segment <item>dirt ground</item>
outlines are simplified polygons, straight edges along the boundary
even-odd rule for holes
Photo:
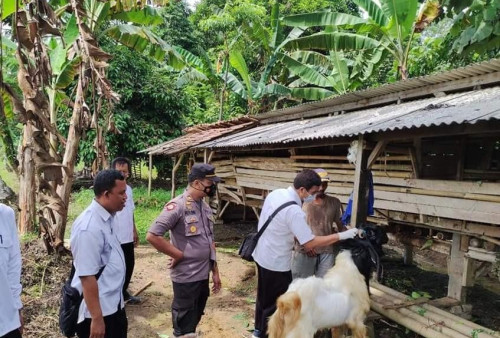
[[[219,294],[211,295],[207,303],[205,314],[198,328],[205,335],[202,337],[249,337],[249,329],[253,328],[253,314],[255,299],[255,270],[253,264],[248,264],[228,253],[218,252],[218,259],[223,288]],[[127,306],[127,313],[129,320],[129,337],[143,338],[159,336],[164,338],[172,336],[171,314],[170,310],[172,299],[172,288],[166,267],[167,258],[150,247],[139,247],[136,253],[136,263],[137,269],[130,287],[131,291],[137,290],[151,281],[154,283],[140,295],[144,300],[143,304]]]
[[[203,334],[203,338],[225,338],[250,337],[253,326],[253,313],[255,304],[256,280],[254,265],[243,261],[235,254],[235,250],[243,235],[252,229],[248,224],[217,225],[215,229],[218,248],[218,258],[223,288],[219,294],[210,296],[205,313],[198,328]],[[172,332],[170,308],[172,299],[172,289],[167,268],[167,257],[157,252],[151,246],[142,245],[136,249],[136,267],[130,288],[133,293],[150,282],[154,282],[140,294],[143,303],[136,305],[127,305],[127,313],[129,320],[129,337],[134,338],[159,337],[163,338],[172,337]],[[58,337],[57,316],[60,286],[69,272],[70,257],[56,258],[46,256],[39,245],[29,244],[23,250],[24,265],[23,276],[23,301],[25,305],[26,328],[24,337]],[[434,299],[446,296],[447,277],[440,266],[445,258],[417,253],[427,270],[420,269],[416,266],[404,266],[399,251],[386,249],[387,255],[383,260],[385,279],[385,284],[407,294],[413,291],[427,291]],[[478,284],[468,292],[473,304],[472,320],[493,330],[500,330],[500,289],[495,293]],[[389,320],[382,319],[375,322],[376,338],[415,337],[419,336],[393,323]],[[497,280],[491,289],[495,289],[499,284]]]

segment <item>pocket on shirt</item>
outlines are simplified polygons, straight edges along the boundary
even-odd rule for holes
[[[13,243],[12,242],[10,235],[4,232],[5,233],[0,233],[0,262],[3,263],[7,263],[9,259],[9,251]]]
[[[201,230],[199,224],[200,224],[198,215],[187,215],[189,216],[185,216],[185,236],[188,237],[199,235],[201,234]]]

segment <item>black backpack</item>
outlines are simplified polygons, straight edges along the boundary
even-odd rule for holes
[[[69,278],[62,287],[61,292],[61,302],[59,312],[59,326],[63,335],[67,337],[74,337],[76,333],[78,315],[80,306],[84,296],[75,288],[71,286],[71,283],[75,273],[75,268],[73,263]],[[96,276],[96,280],[98,280],[105,267],[103,265]]]

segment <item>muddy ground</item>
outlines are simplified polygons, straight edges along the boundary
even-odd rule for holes
[[[218,247],[218,258],[223,287],[220,293],[210,297],[199,328],[205,338],[222,338],[250,337],[253,326],[253,313],[255,302],[256,278],[253,264],[245,262],[235,255],[235,250],[243,235],[252,228],[244,223],[237,225],[217,225],[215,230]],[[58,337],[57,316],[60,286],[69,273],[70,257],[59,258],[46,256],[42,247],[35,243],[29,243],[23,250],[23,300],[25,307],[26,324],[24,337]],[[153,283],[140,294],[144,302],[139,305],[127,305],[127,312],[129,319],[129,337],[135,338],[158,337],[172,337],[170,307],[172,299],[172,288],[166,267],[167,261],[166,257],[147,245],[141,245],[136,251],[136,268],[130,289],[134,292],[151,282]],[[447,276],[443,273],[442,265],[446,258],[435,254],[416,252],[417,258],[427,270],[423,270],[415,266],[403,266],[399,248],[393,250],[386,249],[387,254],[383,261],[385,284],[409,295],[414,291],[427,291],[434,299],[446,296]],[[500,290],[498,280],[490,285],[495,292],[489,291],[479,284],[469,291],[469,298],[473,305],[472,320],[491,329],[500,330]],[[376,336],[382,338],[415,337],[419,336],[400,327],[388,320],[382,319],[375,322]]]

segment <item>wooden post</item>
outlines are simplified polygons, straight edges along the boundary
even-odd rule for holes
[[[175,196],[175,190],[176,186],[175,181],[176,163],[177,160],[175,156],[171,158],[173,159],[172,160],[174,165],[172,169],[171,182],[171,198],[172,200]]]
[[[367,168],[370,169],[380,155],[384,150],[386,145],[387,145],[387,141],[383,140],[379,141],[378,141],[376,145],[370,154],[368,160],[367,164]]]
[[[171,199],[175,197],[175,191],[176,187],[175,182],[175,174],[179,167],[182,162],[184,155],[184,153],[181,153],[178,157],[177,161],[176,162],[176,157],[173,157],[173,161],[174,165],[172,172],[172,176],[171,183],[172,181]]]
[[[421,138],[415,138],[413,142],[413,148],[414,149],[410,148],[410,156],[412,163],[414,167],[414,178],[419,179],[421,175],[422,169],[422,153]]]
[[[475,273],[476,271],[474,263],[474,259],[468,257],[464,257],[464,271],[462,281],[462,286],[466,287],[470,287],[474,286]]]
[[[260,216],[259,212],[258,212],[256,207],[252,207],[252,211],[253,210],[255,215],[256,215],[258,221],[260,220]]]
[[[412,265],[413,263],[413,245],[409,244],[405,244],[404,247],[404,255],[403,257],[405,266],[406,265]]]
[[[215,153],[215,151],[210,151],[210,154],[209,154],[207,163],[211,163],[213,157]]]
[[[152,155],[150,152],[149,157],[149,162],[148,179],[148,197],[152,196],[151,195],[152,179]]]
[[[463,180],[465,156],[465,146],[466,142],[464,136],[461,136],[459,142],[459,146],[457,166],[456,180],[458,181],[462,181]]]
[[[462,235],[455,233],[453,235],[451,252],[450,256],[448,260],[448,273],[449,277],[448,288],[448,297],[458,300],[461,302],[465,302],[465,298],[466,294],[462,284],[463,284],[463,275],[465,268],[464,252],[460,250],[461,244],[461,239]]]
[[[226,203],[220,212],[218,216],[219,220],[220,219],[230,203],[229,201],[226,201]]]
[[[363,144],[364,138],[361,134],[358,139],[358,144],[355,173],[354,178],[353,200],[350,226],[353,227],[366,221],[368,205],[368,187],[367,172],[368,152],[364,149]]]

